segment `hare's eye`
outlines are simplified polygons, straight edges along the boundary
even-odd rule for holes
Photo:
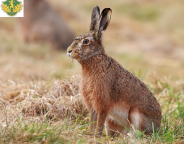
[[[83,42],[83,44],[88,44],[89,42],[89,40],[88,39],[84,39]]]

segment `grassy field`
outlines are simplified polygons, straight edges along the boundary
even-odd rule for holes
[[[102,136],[95,136],[88,128],[89,124],[89,117],[88,112],[83,105],[80,97],[79,88],[81,68],[77,62],[72,60],[66,55],[66,51],[58,51],[54,49],[49,45],[45,43],[25,43],[21,37],[21,32],[17,27],[17,20],[13,18],[0,18],[0,118],[0,143],[75,143],[79,144],[86,143],[148,143],[166,143],[170,144],[177,143],[184,144],[184,43],[184,18],[183,20],[184,11],[183,7],[184,1],[180,0],[176,1],[170,0],[156,0],[152,1],[146,0],[118,0],[114,1],[108,0],[96,1],[84,1],[80,0],[74,1],[61,1],[53,0],[50,4],[54,7],[56,11],[62,15],[77,35],[87,32],[89,28],[91,10],[93,6],[97,5],[102,9],[106,7],[111,7],[113,12],[111,22],[103,38],[107,54],[114,58],[124,67],[142,80],[149,88],[153,93],[161,105],[162,111],[162,122],[160,130],[149,136],[145,135],[139,131],[135,131],[135,135],[122,135],[114,138],[105,136],[105,130]]]

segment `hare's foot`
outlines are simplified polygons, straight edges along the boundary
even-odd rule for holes
[[[126,128],[122,125],[117,124],[116,122],[108,118],[105,123],[105,128],[107,136],[119,136],[121,134],[127,134],[128,132]],[[129,130],[129,127],[128,128]]]

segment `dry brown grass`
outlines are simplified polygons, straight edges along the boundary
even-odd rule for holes
[[[49,120],[58,121],[67,117],[71,119],[77,118],[79,115],[83,115],[87,114],[87,110],[83,107],[81,98],[80,97],[79,90],[80,76],[76,75],[71,77],[71,80],[56,80],[49,84],[47,82],[41,81],[25,83],[20,84],[13,81],[9,81],[5,83],[1,83],[0,87],[4,89],[1,92],[1,112],[0,117],[1,115],[0,122],[1,124],[6,122],[7,126],[8,125],[15,121],[18,117],[22,117],[26,119],[38,119],[41,121]]]
[[[39,141],[38,137],[41,137],[42,133],[38,133],[32,134],[28,131],[22,131],[26,126],[30,126],[30,131],[33,129],[32,126],[37,125],[38,129],[40,129],[39,125],[40,126],[45,127],[41,132],[45,133],[45,131],[54,132],[58,133],[60,128],[64,127],[61,134],[58,135],[59,140],[67,142],[77,143],[80,139],[81,143],[89,142],[116,143],[128,142],[129,143],[147,143],[154,137],[141,136],[137,135],[136,137],[131,135],[126,136],[121,134],[120,137],[115,138],[105,137],[106,136],[98,137],[94,137],[93,133],[88,129],[89,121],[87,116],[88,112],[84,106],[83,106],[79,91],[80,75],[73,75],[70,80],[65,79],[63,80],[54,80],[50,82],[42,81],[32,81],[28,83],[17,83],[10,80],[6,82],[1,83],[0,87],[4,89],[0,93],[1,94],[0,103],[1,108],[0,115],[0,129],[2,130],[8,128],[10,132],[15,127],[19,127],[21,124],[21,130],[20,128],[16,131],[14,140],[18,142],[30,141],[34,142],[31,137],[36,137],[35,139]],[[161,132],[163,133],[167,123],[173,124],[173,128],[183,124],[181,117],[176,119],[175,120],[176,115],[184,115],[179,110],[179,104],[182,104],[184,101],[184,96],[182,87],[184,87],[184,80],[173,81],[168,77],[161,77],[156,73],[149,73],[144,80],[161,104],[163,117],[167,117],[167,120],[162,122],[162,128]],[[45,140],[40,138],[41,141],[47,143],[51,143],[49,138]],[[172,142],[176,142],[180,139],[177,139]],[[49,122],[49,127],[45,123]],[[184,130],[182,127],[181,131]],[[10,135],[5,135],[8,137]],[[24,133],[24,135],[20,134]],[[143,137],[140,139],[139,137]]]

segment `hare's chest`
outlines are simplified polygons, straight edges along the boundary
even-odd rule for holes
[[[108,105],[109,105],[110,101],[110,97],[109,96],[110,94],[108,90],[110,89],[106,86],[106,83],[99,82],[98,80],[94,79],[88,80],[90,79],[84,79],[86,80],[82,80],[81,87],[80,91],[85,103],[87,107],[91,109],[91,108],[96,111],[99,111]]]
[[[86,96],[88,96],[92,97],[98,95],[96,94],[101,94],[101,91],[104,91],[103,85],[105,85],[104,83],[95,77],[93,76],[87,76],[89,77],[85,76],[87,77],[82,78],[80,91]]]
[[[80,92],[85,102],[86,103],[88,104],[86,105],[92,105],[92,102],[93,104],[95,99],[95,95],[97,92],[95,82],[91,79],[87,78],[89,79],[82,79],[80,88]]]

